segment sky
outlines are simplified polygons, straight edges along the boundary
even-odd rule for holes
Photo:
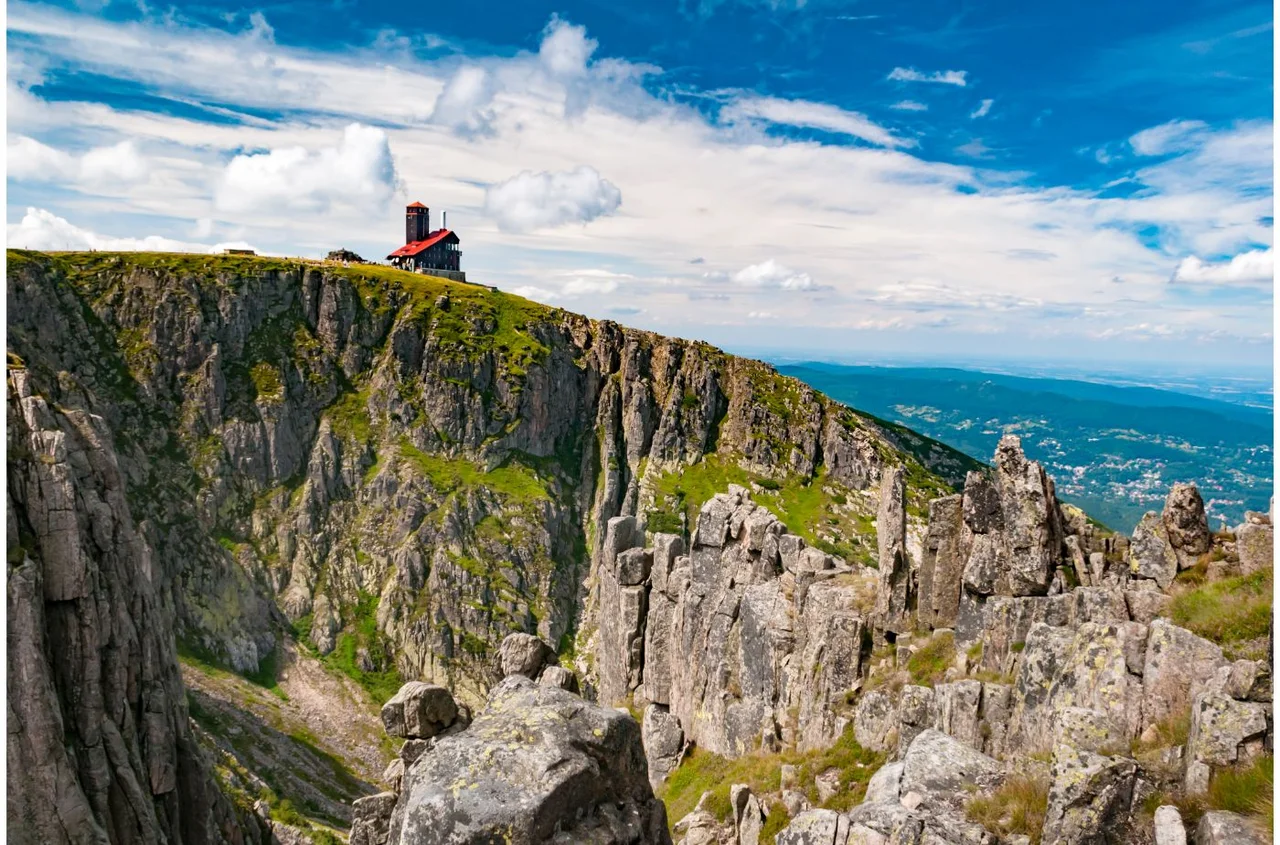
[[[274,254],[319,257],[340,246],[380,260],[403,243],[405,204],[420,200],[459,234],[467,278],[595,317],[739,349],[833,360],[872,353],[958,361],[973,357],[1164,366],[1270,367],[1273,339],[1272,6],[1253,2],[888,2],[884,0],[577,0],[550,5],[524,0],[423,4],[263,2],[159,6],[144,0],[41,4],[7,3],[7,232],[9,247],[215,251],[232,244]]]

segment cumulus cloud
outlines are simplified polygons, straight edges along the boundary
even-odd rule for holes
[[[140,238],[106,236],[79,227],[45,209],[28,207],[21,222],[7,225],[7,243],[10,247],[42,250],[154,251],[173,252],[217,253],[227,248],[254,249],[244,242],[222,243],[211,245],[186,242],[154,235]]]
[[[984,117],[989,113],[994,102],[994,99],[983,99],[978,108],[971,112],[970,118],[975,119]]]
[[[745,267],[734,274],[733,281],[744,286],[794,291],[814,291],[820,288],[808,273],[795,271],[771,258],[763,262]]]
[[[771,97],[745,97],[734,102],[721,110],[721,120],[727,122],[756,119],[778,124],[817,129],[858,138],[880,146],[915,146],[915,141],[897,137],[862,114],[828,104]]]
[[[584,224],[615,212],[621,204],[622,196],[620,190],[591,167],[580,166],[568,172],[523,172],[503,182],[489,186],[486,190],[484,207],[487,214],[494,218],[501,230],[518,233],[573,224]]]
[[[543,39],[540,45],[538,56],[543,68],[552,76],[562,78],[580,76],[585,73],[587,64],[598,45],[597,41],[587,36],[585,26],[574,25],[554,14],[543,32]]]
[[[449,128],[460,137],[467,138],[492,134],[495,112],[491,106],[496,90],[495,80],[487,70],[478,66],[468,65],[459,68],[449,79],[437,99],[429,118],[431,123]]]
[[[1195,256],[1184,258],[1177,266],[1171,279],[1173,283],[1214,285],[1258,285],[1271,283],[1273,278],[1273,250],[1269,248],[1248,251],[1237,255],[1227,261],[1217,262],[1207,262]]]
[[[922,72],[914,68],[895,67],[887,77],[890,81],[917,82],[948,84],[964,88],[967,84],[967,71],[948,70],[929,73]]]
[[[336,205],[360,209],[375,210],[385,206],[394,194],[397,176],[387,134],[381,129],[354,123],[346,127],[337,146],[311,150],[301,146],[283,147],[266,152],[236,155],[226,166],[215,196],[215,204],[219,209],[230,212],[288,209],[296,211],[323,212]]]
[[[1130,145],[1137,154],[1145,156],[1155,156],[1184,151],[1198,144],[1208,128],[1204,122],[1196,120],[1176,120],[1143,130],[1130,137]]]
[[[124,141],[114,145],[93,148],[79,156],[48,146],[28,136],[10,136],[7,150],[9,178],[19,181],[65,183],[98,187],[141,182],[148,178],[151,169],[132,141]]]

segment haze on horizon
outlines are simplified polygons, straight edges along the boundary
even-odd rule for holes
[[[907,355],[1270,367],[1272,351],[1272,8],[1261,3],[1083,4],[1030,8],[1023,4],[842,2],[838,0],[680,0],[646,5],[471,3],[428,16],[413,7],[335,4],[322,16],[305,4],[160,9],[111,1],[100,4],[8,4],[8,245],[34,248],[215,250],[234,243],[271,253],[317,257],[342,246],[379,260],[402,242],[404,204],[421,199],[458,231],[469,278],[596,317],[737,348],[807,350],[820,359],[873,350]]]

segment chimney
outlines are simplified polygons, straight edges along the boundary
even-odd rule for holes
[[[447,229],[447,211],[442,213],[442,229]]]

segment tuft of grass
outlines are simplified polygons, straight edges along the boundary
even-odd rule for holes
[[[966,805],[966,814],[970,820],[1003,837],[1015,835],[1026,835],[1031,837],[1032,845],[1039,845],[1047,811],[1049,784],[1046,779],[1014,774],[992,795],[972,798]]]
[[[1274,773],[1274,758],[1270,755],[1265,755],[1244,766],[1218,771],[1211,780],[1207,800],[1210,809],[1226,810],[1250,817],[1265,825],[1269,833],[1274,833],[1273,791]]]
[[[512,460],[490,471],[464,458],[452,458],[425,453],[413,446],[407,438],[401,438],[400,454],[406,463],[429,480],[441,494],[484,487],[510,500],[521,503],[544,501],[551,498],[546,485],[534,469]]]
[[[768,845],[776,841],[776,836],[784,830],[790,822],[791,818],[785,806],[780,802],[773,802],[767,809],[767,815],[759,837],[759,842]]]
[[[1186,826],[1193,830],[1204,813],[1215,810],[1226,810],[1240,814],[1257,827],[1266,831],[1268,838],[1274,837],[1274,808],[1273,803],[1274,759],[1272,755],[1264,755],[1249,763],[1215,772],[1210,782],[1209,790],[1205,794],[1191,795],[1165,791],[1154,793],[1145,800],[1142,809],[1147,816],[1151,816],[1159,806],[1169,804],[1177,807]]]
[[[1231,646],[1266,637],[1272,608],[1272,570],[1265,570],[1250,575],[1232,577],[1206,583],[1176,592],[1170,610],[1170,615],[1174,623],[1222,646],[1227,650]]]
[[[907,660],[906,669],[913,682],[918,685],[931,687],[942,680],[946,671],[955,662],[955,646],[954,637],[950,632],[932,637]]]
[[[867,781],[884,762],[884,755],[864,749],[857,743],[850,724],[834,745],[826,749],[802,753],[789,751],[773,754],[756,754],[730,759],[696,748],[671,775],[659,792],[667,808],[669,825],[673,825],[694,809],[704,792],[712,792],[706,809],[723,822],[730,817],[729,789],[733,783],[746,783],[758,797],[781,788],[781,767],[785,764],[797,765],[799,772],[799,784],[808,784],[809,799],[816,806],[845,811],[860,803],[865,794]],[[840,790],[826,802],[819,804],[813,777],[834,768],[839,771]],[[770,821],[776,816],[784,817],[775,823],[785,827],[785,811],[780,805],[770,808]],[[769,837],[762,836],[761,842],[771,842]]]

